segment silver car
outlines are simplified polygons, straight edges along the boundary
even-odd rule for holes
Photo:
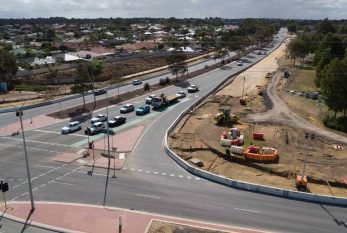
[[[67,134],[72,132],[77,131],[82,129],[81,123],[79,121],[76,121],[69,123],[67,126],[63,127],[61,132],[63,133],[61,134]]]

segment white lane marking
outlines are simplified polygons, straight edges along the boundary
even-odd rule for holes
[[[56,167],[47,166],[41,165],[35,165],[33,166],[44,168],[55,169]]]
[[[39,132],[52,134],[56,134],[61,135],[61,132],[48,131],[44,130],[34,130],[32,131]],[[85,137],[83,138],[89,137],[85,135],[75,134],[65,134],[67,135],[79,137]]]
[[[147,170],[146,173],[148,174],[152,172]]]
[[[251,212],[256,213],[260,213],[260,211],[245,209],[237,208],[233,208],[233,209],[241,211]]]
[[[183,175],[179,175],[180,179],[181,178],[185,177]]]
[[[21,185],[18,184],[14,186],[10,189],[14,189],[18,187],[19,186]]]
[[[187,176],[187,179],[192,179],[192,177],[191,176]]]
[[[158,175],[160,173],[156,172],[153,172],[153,174]]]
[[[197,177],[195,177],[195,180],[201,180],[201,178]]]
[[[175,177],[175,174],[170,174],[170,177]]]
[[[161,173],[161,175],[166,176],[168,174],[164,173]]]
[[[55,146],[73,148],[73,146],[69,145],[56,143],[46,142],[38,141],[27,139],[26,138],[26,142],[36,143],[40,144],[51,145]],[[18,141],[22,142],[22,139],[16,138],[6,137],[2,137],[2,138],[11,140]],[[9,144],[4,144],[7,145]]]
[[[158,196],[147,195],[141,194],[135,194],[138,196],[150,198],[159,199],[161,198]]]
[[[119,159],[124,160],[125,158],[125,154],[124,153],[120,153],[119,155]]]
[[[61,153],[61,152],[49,150],[46,150],[39,148],[28,147],[26,148],[30,150],[43,151],[55,153]],[[23,148],[22,144],[21,146],[17,145],[1,144],[0,145],[0,146],[4,146],[9,147],[19,148],[21,149]]]
[[[75,184],[67,183],[63,182],[53,181],[54,183],[66,185],[72,186]]]
[[[139,169],[138,172],[142,172],[144,170]]]

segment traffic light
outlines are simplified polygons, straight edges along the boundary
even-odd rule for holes
[[[0,189],[3,193],[8,191],[9,189],[8,183],[7,182],[5,183],[4,184],[2,180],[0,183]]]
[[[23,111],[21,110],[17,110],[16,112],[16,116],[19,117],[19,116],[23,116]]]

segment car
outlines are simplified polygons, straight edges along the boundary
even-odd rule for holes
[[[156,97],[156,95],[154,94],[149,96],[145,99],[145,103],[147,104],[151,104],[154,97]]]
[[[99,118],[100,123],[101,122],[103,122],[107,121],[107,115],[103,114],[99,114],[95,117]]]
[[[114,127],[124,124],[126,121],[126,117],[122,116],[115,116],[113,119],[108,121],[108,126],[110,127]]]
[[[132,83],[134,85],[138,85],[142,84],[142,81],[140,80],[133,80]]]
[[[120,108],[120,113],[128,113],[134,111],[135,108],[133,104],[128,104],[124,105],[124,106]]]
[[[143,105],[136,109],[136,115],[144,115],[150,113],[150,106],[148,105]]]
[[[237,66],[242,66],[243,64],[244,63],[240,60],[238,61],[237,62]]]
[[[97,122],[88,127],[87,128],[85,131],[85,134],[88,135],[94,135],[100,133],[103,129],[104,131],[105,127],[103,123],[101,122]]]
[[[92,124],[99,122],[100,122],[100,118],[96,117],[93,117],[93,119],[92,117],[90,121],[91,123]]]
[[[188,87],[188,92],[190,93],[199,91],[199,86],[193,84]]]
[[[78,121],[73,121],[75,122],[70,122],[67,126],[63,127],[61,133],[63,134],[67,134],[72,132],[77,131],[82,129],[81,123]]]
[[[107,90],[103,89],[98,89],[94,91],[94,95],[96,96],[100,95],[108,93],[107,92]]]
[[[257,53],[257,55],[262,55],[262,52],[259,50]]]
[[[178,98],[182,98],[186,97],[186,92],[184,91],[179,91],[176,95]]]

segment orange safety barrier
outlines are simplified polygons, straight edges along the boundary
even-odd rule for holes
[[[243,154],[246,159],[248,159],[260,161],[274,161],[278,159],[278,153],[276,149],[272,148],[264,148],[260,147],[250,146],[245,150]]]

